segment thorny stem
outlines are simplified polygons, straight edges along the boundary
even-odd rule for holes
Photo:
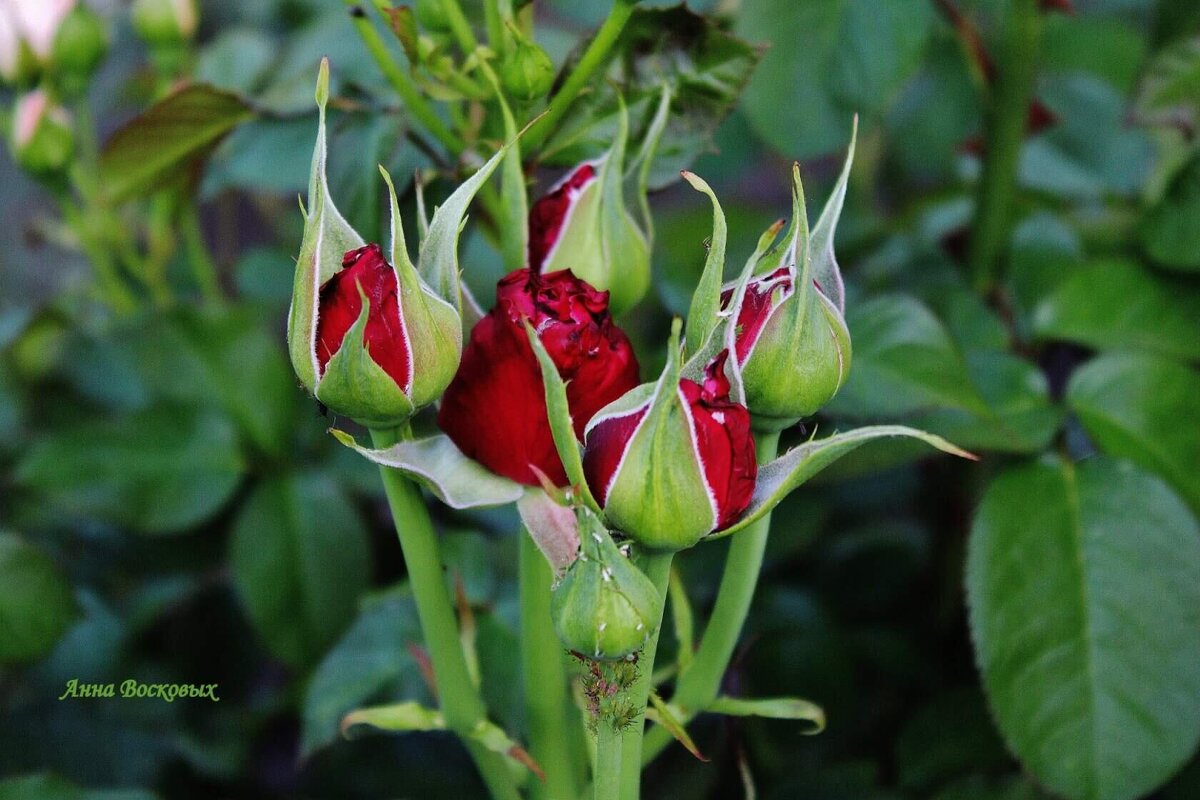
[[[593,800],[620,800],[623,769],[623,732],[609,720],[600,720],[597,724],[597,736],[594,790]],[[636,773],[636,765],[632,765]]]
[[[533,800],[579,797],[570,744],[573,731],[569,725],[570,699],[568,695],[564,649],[553,628],[550,611],[552,574],[549,565],[527,532],[520,531],[520,564],[521,662],[530,753],[545,772],[545,782],[533,782],[530,787]]]
[[[628,690],[631,703],[638,713],[638,717],[623,733],[620,784],[620,800],[638,800],[640,789],[640,758],[645,722],[645,713],[653,680],[654,663],[662,624],[662,612],[665,607],[667,589],[674,552],[647,554],[639,566],[655,586],[660,599],[659,616],[654,632],[643,649],[638,662],[638,677]],[[601,776],[597,773],[596,780],[601,780]]]
[[[722,680],[730,662],[749,611],[760,573],[772,516],[768,514],[730,538],[730,547],[713,611],[700,643],[689,668],[680,675],[671,702],[683,715],[680,721],[685,724],[708,706],[717,698]],[[673,739],[660,725],[648,733],[639,761],[643,766],[653,760]],[[757,461],[761,464],[773,460],[778,450],[779,432],[755,435]]]
[[[985,111],[986,138],[983,166],[977,190],[976,208],[968,255],[968,264],[975,288],[987,292],[997,281],[998,266],[1010,232],[1020,154],[1026,131],[1029,105],[1034,89],[1041,31],[1041,17],[1037,0],[1012,0],[1005,23],[998,59],[998,73],[993,95]]]
[[[425,644],[428,649],[441,708],[448,727],[459,735],[475,762],[494,800],[521,800],[513,778],[502,756],[488,749],[471,738],[471,734],[486,717],[486,709],[477,687],[471,679],[461,642],[455,613],[446,584],[436,535],[419,488],[399,471],[388,467],[380,467],[381,475],[403,553]],[[397,441],[397,432],[390,430],[371,430],[376,447],[386,447]]]

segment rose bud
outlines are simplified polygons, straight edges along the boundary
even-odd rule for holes
[[[341,269],[320,287],[315,346],[319,377],[312,393],[328,408],[369,426],[393,426],[407,419],[417,409],[435,401],[453,375],[462,326],[454,308],[415,285],[401,286],[397,269],[388,263],[377,243],[345,253]]]
[[[584,427],[595,412],[638,384],[638,364],[627,336],[614,324],[608,311],[608,296],[566,271],[540,275],[526,268],[510,273],[498,283],[496,306],[474,326],[457,372],[443,397],[437,422],[464,454],[499,474],[527,485],[539,485],[539,471],[560,487],[568,482],[556,450],[548,420],[542,375],[523,324],[528,319],[567,385],[567,396],[576,435],[582,440]]]
[[[331,199],[326,174],[326,109],[329,77],[328,63],[322,62],[317,85],[318,131],[313,158],[305,224],[288,321],[288,348],[293,366],[303,386],[332,411],[374,428],[395,428],[419,409],[435,401],[455,373],[462,342],[461,291],[458,279],[457,242],[466,208],[478,189],[498,165],[505,147],[448,197],[431,219],[416,266],[409,260],[394,187],[389,176],[381,168],[391,203],[391,253],[387,258],[378,245],[365,243],[339,212]]]
[[[555,630],[565,647],[594,659],[613,660],[627,657],[642,647],[656,628],[661,615],[661,600],[651,580],[638,569],[614,542],[602,523],[584,507],[577,511],[581,548],[578,556],[552,591],[551,614]]]
[[[154,47],[171,47],[181,44],[194,36],[199,25],[198,12],[195,0],[134,0],[131,11],[133,25],[139,37],[148,44]]]
[[[647,548],[675,550],[689,548],[706,535],[731,525],[748,508],[755,485],[757,465],[748,409],[730,399],[730,383],[725,373],[728,351],[721,351],[705,369],[702,383],[679,377],[676,333],[666,369],[656,384],[644,384],[598,413],[587,427],[583,464],[588,485],[610,524]]]
[[[854,145],[852,140],[845,166],[831,197],[810,236],[798,166],[793,168],[793,216],[780,257],[772,253],[763,257],[741,296],[734,299],[735,289],[725,289],[722,299],[726,312],[736,316],[735,356],[756,430],[779,431],[816,412],[836,394],[848,376],[851,360],[851,340],[844,318],[843,283],[833,251],[833,235],[844,198]]]
[[[650,227],[648,213],[642,227],[625,206],[623,177],[626,173],[625,151],[628,134],[627,113],[622,105],[616,140],[608,153],[599,159],[578,165],[531,207],[529,217],[528,265],[532,271],[545,273],[567,269],[597,288],[610,291],[613,314],[621,314],[642,299],[650,285]],[[649,147],[642,157],[647,164],[661,131],[657,117],[647,136]],[[643,202],[646,188],[643,175],[637,191]]]
[[[542,97],[548,93],[553,83],[555,72],[553,63],[548,54],[538,45],[510,26],[515,42],[500,66],[499,73],[501,84],[508,95],[521,102],[527,103]]]
[[[82,5],[75,8],[62,22],[58,29],[54,42],[52,54],[53,70],[60,85],[73,94],[81,92],[96,68],[106,55],[109,43],[108,31],[103,19],[88,7]]]
[[[26,171],[38,177],[47,178],[62,172],[70,162],[74,149],[74,138],[70,117],[65,109],[51,101],[46,92],[40,89],[23,94],[17,101],[12,119],[11,148],[16,163]]]

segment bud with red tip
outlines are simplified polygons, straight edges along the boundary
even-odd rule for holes
[[[722,351],[705,368],[702,382],[679,376],[677,326],[666,368],[657,383],[642,385],[603,410],[588,425],[583,463],[587,482],[610,524],[642,545],[654,549],[680,550],[692,546],[706,535],[731,524],[748,508],[755,485],[757,465],[748,409],[730,398],[730,382],[726,373],[729,351]]]
[[[74,136],[68,112],[52,100],[45,91],[39,89],[25,94],[18,99],[14,110],[10,140],[13,157],[17,164],[30,173],[42,179],[61,174],[69,164],[74,151]]]
[[[319,127],[312,168],[304,238],[298,262],[292,305],[289,312],[289,353],[300,382],[328,409],[371,427],[395,427],[438,398],[456,371],[462,344],[461,293],[458,282],[457,239],[467,204],[498,163],[502,150],[448,198],[431,220],[416,267],[409,259],[391,177],[381,170],[391,198],[392,240],[390,259],[377,244],[365,243],[338,211],[330,197],[325,170],[327,156],[325,110],[328,94],[328,63],[323,61],[318,81]]]
[[[760,259],[743,291],[727,287],[722,298],[727,312],[736,318],[735,357],[756,430],[778,431],[817,411],[835,395],[849,374],[852,344],[844,318],[844,288],[833,248],[834,231],[843,204],[854,148],[853,135],[845,166],[831,196],[816,225],[809,231],[798,165],[793,169],[793,217],[782,247]]]
[[[650,253],[652,234],[648,214],[639,225],[625,204],[626,147],[628,136],[628,120],[625,108],[621,105],[617,135],[609,152],[599,159],[578,165],[531,207],[529,218],[528,264],[532,271],[546,273],[567,269],[597,288],[610,292],[613,313],[620,314],[632,307],[644,296],[650,285]],[[647,136],[647,145],[640,156],[644,167],[651,159],[665,120],[669,98],[666,94]],[[642,169],[636,194],[644,201],[646,186],[646,170]]]
[[[638,384],[638,364],[629,340],[612,320],[608,310],[608,293],[598,291],[566,270],[543,275],[524,269],[512,272],[498,283],[496,305],[473,329],[457,373],[442,399],[438,423],[464,453],[499,474],[528,485],[539,485],[539,471],[560,487],[568,482],[556,450],[548,420],[541,372],[523,324],[528,319],[567,385],[567,395],[576,435],[582,438],[585,424],[598,410]]]

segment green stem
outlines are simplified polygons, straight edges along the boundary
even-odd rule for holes
[[[470,55],[477,49],[478,44],[470,24],[457,0],[441,0],[441,5],[447,21],[460,49],[464,55]]]
[[[596,764],[593,800],[620,800],[622,783],[623,742],[625,738],[620,730],[610,722],[602,719],[597,722]]]
[[[462,738],[493,798],[497,800],[521,800],[512,776],[502,756],[489,750],[471,738],[471,734],[486,717],[486,709],[476,686],[471,680],[462,647],[455,613],[446,584],[436,534],[418,487],[399,471],[381,466],[381,475],[403,553],[425,644],[429,654],[441,708],[448,727]],[[372,437],[377,448],[390,446],[398,439],[394,431],[372,430]]]
[[[621,762],[624,767],[620,776],[621,789],[620,800],[638,800],[640,789],[640,771],[642,741],[645,724],[645,713],[653,680],[654,663],[662,624],[662,613],[665,605],[671,565],[674,552],[647,554],[640,566],[655,586],[660,597],[659,618],[654,632],[644,647],[638,663],[638,678],[628,690],[634,708],[640,711],[639,718],[624,731]],[[596,781],[602,780],[598,763]]]
[[[1041,16],[1037,0],[1011,0],[998,55],[998,71],[993,94],[985,112],[986,139],[983,165],[977,190],[976,209],[968,255],[968,264],[974,285],[978,291],[989,291],[997,281],[1000,260],[1010,234],[1020,154],[1027,127],[1028,109],[1034,90],[1041,31]]]
[[[749,611],[759,576],[769,532],[771,514],[731,537],[729,551],[713,611],[698,648],[692,659],[690,667],[680,675],[670,702],[683,714],[680,721],[685,724],[717,698],[722,680],[730,662]],[[672,740],[670,734],[661,725],[648,733],[641,754],[641,765],[649,764]],[[767,433],[755,435],[757,458],[760,464],[769,462],[777,454],[779,433]]]
[[[206,301],[215,304],[222,300],[217,268],[206,245],[200,223],[198,210],[194,203],[187,202],[182,212],[181,231],[189,263],[202,296]]]
[[[567,676],[563,657],[564,649],[553,628],[550,612],[552,573],[549,565],[526,531],[520,531],[520,564],[521,660],[530,753],[545,772],[545,782],[536,781],[531,784],[531,797],[537,800],[579,797],[571,756],[571,731],[567,714],[570,704],[567,687]]]
[[[351,16],[362,40],[383,74],[397,93],[412,116],[452,154],[456,157],[463,152],[464,145],[427,102],[411,77],[394,59],[366,12],[353,0],[344,0],[351,8]]]
[[[526,153],[534,153],[553,131],[597,70],[604,64],[633,12],[638,0],[615,0],[608,16],[597,32],[575,67],[570,73],[561,88],[550,101],[547,111],[523,136],[523,148]]]

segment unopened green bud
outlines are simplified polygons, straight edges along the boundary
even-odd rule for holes
[[[655,630],[661,617],[661,600],[653,584],[618,547],[597,517],[586,509],[579,509],[578,514],[581,549],[579,557],[572,563],[564,577],[552,591],[551,612],[556,632],[566,648],[599,661],[625,658],[640,649]]]
[[[500,79],[504,90],[508,95],[521,102],[529,102],[544,96],[549,92],[554,80],[554,65],[548,54],[538,45],[517,33],[514,46],[501,65],[500,70]]]
[[[195,34],[199,21],[198,11],[195,0],[134,0],[131,10],[133,25],[138,35],[148,44],[154,47],[177,45],[191,39]]]
[[[39,177],[47,177],[63,171],[69,163],[73,153],[74,141],[70,118],[65,109],[52,102],[45,91],[40,89],[21,95],[16,104],[12,121],[11,146],[14,159],[23,169]]]
[[[109,42],[107,28],[100,16],[85,6],[78,6],[63,21],[57,32],[52,53],[53,70],[62,83],[69,91],[76,92],[83,87],[107,52]]]

